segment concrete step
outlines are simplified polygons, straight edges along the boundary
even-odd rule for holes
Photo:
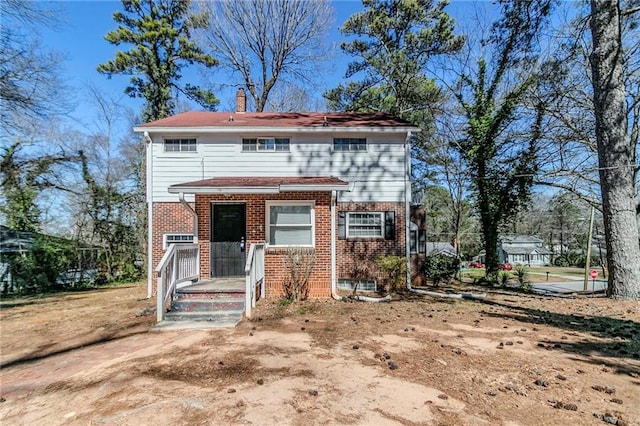
[[[242,320],[243,314],[243,310],[228,310],[230,311],[208,312],[176,312],[170,311],[165,314],[165,321],[174,322],[186,321],[193,322],[204,322],[218,325],[221,327],[232,327],[238,324]]]
[[[188,287],[176,290],[176,297],[182,299],[192,298],[199,299],[215,299],[238,298],[245,298],[245,293],[244,289],[192,289]]]
[[[230,311],[243,311],[245,301],[244,297],[233,297],[230,296],[222,298],[211,298],[181,297],[173,301],[170,311],[173,312],[207,312]]]

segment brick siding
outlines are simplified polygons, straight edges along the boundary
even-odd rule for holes
[[[265,201],[295,200],[304,201],[315,201],[315,265],[309,281],[309,298],[325,298],[331,296],[331,270],[330,253],[331,223],[330,210],[331,194],[327,192],[293,192],[277,194],[197,194],[193,206],[198,216],[198,239],[200,243],[200,270],[202,280],[210,276],[209,252],[211,203],[242,203],[246,205],[246,230],[247,254],[251,244],[265,241]],[[379,255],[405,256],[405,220],[403,203],[338,203],[335,211],[395,211],[396,238],[392,240],[376,239],[359,239],[337,240],[337,278],[348,278],[355,262],[364,262],[371,265],[372,278],[381,282],[383,275],[373,261]],[[154,203],[153,227],[153,264],[155,269],[163,254],[163,233],[192,233],[193,218],[180,203],[172,202]],[[265,255],[265,293],[268,299],[282,297],[282,285],[288,274],[284,265],[286,250],[275,248],[267,248]],[[154,292],[156,283],[154,278]]]
[[[386,240],[382,238],[350,238],[337,240],[337,279],[351,279],[355,268],[366,268],[368,279],[376,280],[380,284],[384,283],[385,275],[374,261],[379,256],[393,255],[405,257],[406,253],[405,238],[405,203],[397,203],[386,202],[382,203],[338,203],[335,211],[358,212],[376,212],[395,211],[395,240]]]

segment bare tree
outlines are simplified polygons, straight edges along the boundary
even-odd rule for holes
[[[241,84],[248,92],[257,112],[261,112],[267,107],[271,92],[279,81],[287,80],[299,84],[311,84],[317,74],[317,65],[328,57],[326,42],[329,27],[333,20],[333,8],[328,0],[309,1],[303,0],[225,0],[213,2],[202,2],[197,5],[210,14],[210,22],[207,30],[199,31],[201,48],[210,53],[219,60],[221,65],[231,71],[232,75],[240,78]]]
[[[628,105],[626,95],[623,47],[621,30],[624,11],[620,0],[591,0],[591,17],[592,51],[590,57],[592,72],[595,123],[602,202],[609,271],[608,284],[608,294],[613,297],[633,299],[640,299],[640,239],[636,214],[637,201],[634,182],[636,146],[629,132],[629,124],[627,118]]]
[[[67,97],[60,95],[65,86],[59,77],[60,65],[63,58],[60,54],[43,48],[42,43],[38,36],[39,30],[43,27],[56,28],[60,23],[56,18],[57,14],[48,5],[44,8],[43,3],[17,0],[2,0],[0,4],[0,11],[2,22],[0,26],[0,99],[0,112],[2,136],[14,133],[24,129],[26,123],[66,112],[70,109]]]

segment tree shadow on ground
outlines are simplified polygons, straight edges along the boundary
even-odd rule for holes
[[[508,319],[533,325],[544,325],[557,328],[566,332],[568,336],[564,336],[558,341],[550,340],[540,341],[537,346],[552,350],[559,350],[580,355],[586,359],[576,358],[581,360],[601,365],[605,362],[597,357],[603,357],[617,359],[617,361],[607,360],[606,364],[611,365],[616,363],[615,368],[622,373],[640,373],[640,323],[631,320],[584,314],[568,314],[488,300],[476,300],[476,302],[506,309],[506,311],[481,311],[485,316]]]
[[[104,335],[69,346],[55,350],[49,350],[54,344],[42,346],[31,352],[15,359],[5,361],[0,364],[0,369],[4,369],[18,365],[26,364],[35,362],[62,354],[68,353],[78,349],[86,348],[110,342],[119,340],[136,335],[149,333],[149,327],[138,328],[137,326],[132,329],[124,331],[121,330],[107,335]]]

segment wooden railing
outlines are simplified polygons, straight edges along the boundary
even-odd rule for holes
[[[250,247],[245,266],[245,280],[246,284],[245,299],[245,314],[247,318],[251,318],[252,314],[252,308],[254,308],[257,300],[264,295],[264,263],[265,243],[253,243]]]
[[[162,321],[167,308],[167,304],[174,296],[179,284],[197,280],[199,277],[199,244],[188,244],[178,243],[170,245],[156,268],[157,278],[157,322]]]

